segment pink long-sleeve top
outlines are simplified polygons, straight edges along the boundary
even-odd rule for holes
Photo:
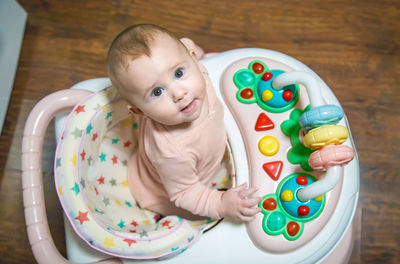
[[[227,138],[223,119],[224,113],[223,106],[216,96],[215,92],[206,70],[202,65],[201,70],[206,81],[206,89],[208,100],[208,117],[201,123],[187,131],[184,135],[175,136],[168,132],[164,126],[144,116],[139,117],[139,140],[137,150],[130,159],[128,167],[128,184],[131,192],[141,207],[153,210],[164,215],[177,214],[179,215],[182,209],[196,215],[220,218],[220,210],[222,191],[210,189],[207,185],[221,162],[225,151]]]

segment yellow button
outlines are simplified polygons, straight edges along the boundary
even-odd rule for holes
[[[277,139],[275,137],[271,136],[264,136],[259,142],[258,146],[261,153],[266,156],[272,156],[276,154],[278,152],[279,148],[279,143]]]
[[[262,100],[266,102],[267,101],[271,100],[273,97],[273,93],[269,90],[265,90],[262,94]]]
[[[282,192],[281,197],[281,199],[287,202],[289,202],[293,200],[293,192],[290,190],[284,190],[286,191]]]

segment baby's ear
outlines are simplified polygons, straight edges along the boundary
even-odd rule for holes
[[[199,60],[199,59],[203,58],[204,54],[204,52],[202,48],[201,48],[192,41],[191,39],[187,38],[181,38],[180,40],[184,45],[192,56],[197,59]]]

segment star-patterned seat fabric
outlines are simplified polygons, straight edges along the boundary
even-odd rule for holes
[[[57,147],[55,161],[55,180],[58,194],[65,212],[73,228],[80,237],[92,247],[113,256],[136,259],[146,259],[170,257],[182,252],[199,238],[204,231],[210,229],[218,222],[213,219],[209,219],[197,221],[189,221],[176,216],[168,216],[162,217],[154,212],[140,208],[131,194],[128,187],[126,178],[127,164],[130,156],[137,146],[137,133],[139,126],[136,115],[130,112],[126,102],[119,98],[117,91],[113,87],[109,87],[91,96],[75,107],[68,117],[65,124]],[[231,188],[235,178],[231,152],[228,145],[222,172],[216,174],[209,188]]]

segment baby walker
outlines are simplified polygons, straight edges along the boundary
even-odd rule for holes
[[[58,141],[54,166],[57,192],[64,210],[68,257],[71,262],[83,263],[94,262],[115,257],[126,263],[141,261],[148,263],[290,263],[347,263],[353,247],[353,219],[357,205],[359,186],[359,164],[348,123],[338,101],[327,85],[309,68],[295,59],[275,51],[260,49],[239,49],[216,54],[202,60],[225,108],[225,120],[229,140],[225,158],[227,173],[216,178],[209,188],[227,188],[246,182],[259,188],[259,193],[263,198],[259,205],[262,211],[255,220],[245,224],[210,219],[191,221],[174,216],[161,217],[155,213],[140,208],[128,191],[126,179],[127,160],[135,147],[138,122],[106,78],[95,79],[78,83],[70,89],[57,92],[46,97],[35,106],[26,123],[23,142],[23,194],[27,229],[34,256],[39,263],[69,263],[58,252],[54,245],[47,224],[41,175],[41,151],[45,131],[51,119],[57,114],[56,127]]]

